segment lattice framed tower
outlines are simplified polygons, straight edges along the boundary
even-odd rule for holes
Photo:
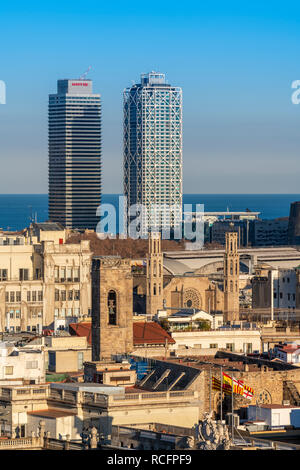
[[[182,88],[172,86],[166,83],[164,74],[152,72],[141,76],[141,83],[124,90],[124,193],[127,199],[128,207],[137,204],[143,204],[149,213],[142,216],[143,222],[147,221],[156,230],[169,225],[173,228],[180,226],[182,218]]]

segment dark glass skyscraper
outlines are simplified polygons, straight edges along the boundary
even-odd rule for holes
[[[51,221],[60,222],[65,228],[96,229],[97,224],[96,211],[101,201],[101,111],[100,94],[92,94],[92,80],[71,80],[66,79],[57,81],[57,94],[49,94],[49,217]]]

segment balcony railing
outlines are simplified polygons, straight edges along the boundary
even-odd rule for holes
[[[189,401],[192,399],[197,399],[199,394],[195,391],[182,391],[180,392],[153,392],[147,393],[127,394],[123,397],[116,396],[110,397],[109,402],[111,404],[123,403],[125,402],[129,404],[129,402],[132,403],[135,401],[140,403],[141,402],[151,402],[178,401],[178,398],[182,399],[185,401]]]

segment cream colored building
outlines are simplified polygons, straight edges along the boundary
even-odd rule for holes
[[[75,372],[83,370],[83,362],[91,360],[91,355],[92,349],[85,336],[80,337],[78,336],[45,336],[37,338],[25,345],[23,349],[43,350],[45,358],[45,369],[51,372],[60,373]]]
[[[65,244],[66,233],[58,224],[50,223],[35,224],[21,235],[14,235],[0,234],[0,331],[32,331],[41,332],[43,327],[54,329],[67,327],[69,323],[91,315],[91,287],[90,270],[92,254],[89,245],[89,241],[82,241],[78,244]]]
[[[19,432],[21,436],[29,436],[32,431],[36,432],[38,423],[42,418],[46,423],[45,430],[50,432],[50,437],[65,438],[68,433],[71,439],[81,439],[80,435],[84,427],[95,426],[99,432],[107,436],[112,434],[112,425],[124,425],[157,423],[192,427],[198,423],[200,405],[198,392],[192,390],[176,392],[148,392],[126,393],[124,387],[111,386],[87,383],[79,384],[73,383],[67,384],[53,383],[36,386],[14,386],[0,387],[0,429],[10,434]]]
[[[173,345],[170,345],[170,351],[176,351],[176,353],[181,354],[183,350],[187,350],[187,354],[191,354],[191,350],[195,350],[196,354],[202,354],[202,350],[213,349],[217,350],[224,349],[230,350],[234,352],[245,353],[251,353],[254,351],[261,351],[261,334],[259,329],[237,329],[228,327],[223,329],[207,331],[202,331],[180,332],[172,331],[172,338],[177,342]]]
[[[43,383],[45,380],[45,375],[44,352],[40,350],[33,350],[17,348],[10,344],[2,342],[0,345],[0,385],[23,383],[25,382],[30,383]]]

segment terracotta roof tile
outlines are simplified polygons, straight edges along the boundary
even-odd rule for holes
[[[154,344],[165,345],[166,339],[168,342],[168,344],[174,344],[175,340],[156,322],[134,322],[133,325],[133,340],[135,345]]]
[[[175,340],[156,322],[134,322],[133,325],[133,339],[134,345],[154,344],[161,345],[165,345],[166,339],[168,342],[168,344],[174,344]],[[91,322],[83,322],[79,323],[71,323],[69,326],[70,333],[74,335],[81,336],[86,336],[89,344],[93,343],[92,342],[91,327]]]
[[[82,322],[78,323],[70,323],[69,326],[69,330],[71,335],[74,335],[82,337],[85,336],[87,337],[87,341],[91,346],[92,342],[91,327],[91,322]]]

